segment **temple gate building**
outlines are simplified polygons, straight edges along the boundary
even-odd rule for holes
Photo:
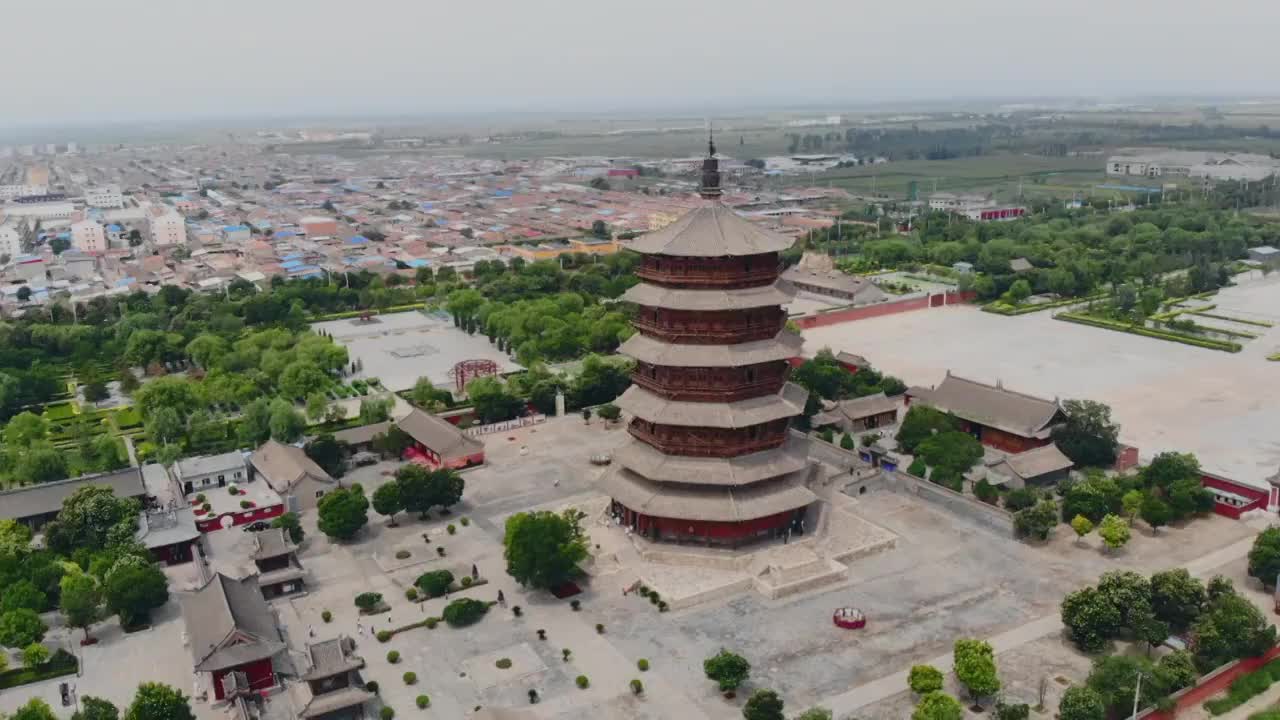
[[[622,296],[639,307],[633,325],[637,331],[619,350],[636,361],[632,385],[615,403],[632,417],[628,428],[631,438],[614,453],[615,467],[602,481],[602,488],[613,498],[612,512],[634,531],[648,538],[732,546],[803,530],[805,512],[817,499],[805,484],[809,471],[807,438],[790,430],[790,419],[803,413],[808,393],[787,380],[791,359],[799,354],[802,338],[784,328],[788,317],[782,306],[795,295],[790,283],[780,278],[780,254],[793,241],[754,225],[720,202],[719,172],[713,143],[703,165],[701,194],[706,202],[664,228],[637,238],[629,247],[643,257],[636,271],[642,282]]]

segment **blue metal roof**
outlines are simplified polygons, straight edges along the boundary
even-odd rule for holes
[[[415,269],[425,267],[429,267],[433,264],[428,260],[416,258],[413,258],[408,260],[402,261],[407,266]]]
[[[305,253],[293,253],[283,256],[282,260],[286,261],[299,259],[305,257]]]
[[[282,238],[293,237],[297,235],[297,233],[293,231],[287,230],[280,230],[273,233],[273,238]]]
[[[107,230],[111,232],[118,232],[122,230],[121,226],[113,223],[107,226]]]
[[[229,225],[222,228],[224,232],[228,232],[247,231],[249,228],[243,225]]]
[[[115,287],[124,287],[129,285],[135,282],[135,279],[132,277],[127,277],[116,280]]]
[[[365,243],[369,242],[369,239],[361,235],[357,235],[352,237],[347,240],[347,244],[358,244]]]
[[[305,262],[301,260],[293,260],[281,263],[281,267],[291,271],[306,266]]]

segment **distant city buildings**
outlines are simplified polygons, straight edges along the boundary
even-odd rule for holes
[[[90,207],[109,209],[124,208],[124,198],[119,187],[113,185],[87,189],[84,195],[85,204]]]
[[[147,218],[147,228],[150,241],[157,247],[166,247],[186,243],[186,223],[183,217],[176,211],[161,207],[153,207]]]
[[[1107,159],[1106,174],[1113,177],[1138,177],[1171,179],[1184,178],[1206,182],[1229,181],[1258,181],[1280,172],[1280,160],[1267,155],[1242,153],[1176,150],[1155,148],[1125,148]]]
[[[97,221],[85,219],[71,224],[71,246],[85,253],[101,253],[108,249],[107,241],[104,226]]]

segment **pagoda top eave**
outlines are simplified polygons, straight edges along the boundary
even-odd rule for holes
[[[794,245],[794,240],[770,231],[752,223],[718,201],[709,201],[662,228],[638,237],[627,246],[632,251],[643,254],[691,257],[753,256],[784,251]]]

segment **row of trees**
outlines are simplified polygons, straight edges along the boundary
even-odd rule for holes
[[[71,716],[71,720],[195,720],[189,698],[179,690],[161,683],[146,682],[138,687],[132,701],[123,713],[110,701],[92,696],[84,696],[79,700],[80,709]],[[33,698],[9,715],[9,720],[58,720],[58,716],[43,699]]]

